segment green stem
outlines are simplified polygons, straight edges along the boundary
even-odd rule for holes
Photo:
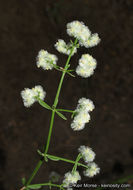
[[[45,155],[48,151],[49,146],[51,137],[53,125],[54,122],[55,110],[52,110],[51,120],[50,125],[49,132],[47,140],[46,148],[45,149],[44,153]]]
[[[43,160],[39,160],[39,161],[36,166],[32,174],[28,180],[26,184],[26,187],[30,184],[36,174],[41,166],[43,162]]]
[[[72,48],[70,54],[68,58],[65,66],[64,69],[63,74],[62,72],[62,77],[61,77],[59,85],[57,91],[54,103],[55,108],[56,107],[58,103],[58,99],[60,94],[61,89],[65,74],[66,74],[66,70],[68,69],[68,65],[70,61],[74,48],[77,43],[77,39],[76,39]]]
[[[56,109],[57,111],[66,112],[74,113],[74,111],[72,110],[60,109]]]
[[[72,173],[74,173],[77,169],[77,167],[79,163],[78,163],[81,158],[82,158],[81,154],[78,154],[77,158],[76,159],[75,163],[72,169]],[[87,168],[88,168],[88,167],[87,166]]]
[[[56,109],[56,105],[57,106],[60,93],[63,81],[67,70],[69,65],[68,65],[70,61],[72,54],[72,53],[77,42],[77,40],[75,40],[74,44],[71,50],[70,54],[68,58],[64,69],[61,77],[59,85],[57,91],[54,102],[53,107],[55,109]],[[49,132],[47,141],[46,146],[46,148],[44,154],[47,154],[49,147],[51,136],[52,132],[53,124],[54,119],[55,111],[52,111],[52,113],[51,120],[52,120],[50,124]]]
[[[54,120],[55,112],[54,108],[55,109],[58,103],[58,99],[60,94],[61,89],[65,74],[66,74],[68,67],[69,69],[69,64],[74,48],[77,43],[77,39],[76,39],[72,48],[70,54],[68,58],[63,72],[61,77],[59,85],[57,91],[54,102],[53,107],[51,118],[50,126],[49,131],[48,137],[47,140],[46,147],[44,153],[46,155],[48,151],[51,137]],[[26,184],[26,188],[28,184],[29,185],[38,171],[41,166],[43,162],[44,161],[40,160],[34,170],[27,182]]]
[[[74,164],[76,163],[77,159],[76,160],[76,161],[71,160],[64,158],[56,156],[50,155],[51,154],[46,154],[47,157],[50,157],[51,156],[61,161],[62,161]],[[81,163],[77,163],[78,166],[81,166],[85,168],[87,168],[89,167]],[[77,158],[79,159],[79,157]],[[81,157],[80,156],[80,158],[81,158]],[[79,161],[80,160],[78,160],[78,161]]]

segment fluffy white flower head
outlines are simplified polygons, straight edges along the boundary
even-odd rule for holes
[[[91,55],[87,54],[83,54],[80,60],[79,61],[79,65],[86,68],[87,66],[90,67],[96,68],[97,62],[96,61]]]
[[[87,99],[83,97],[84,98],[79,99],[78,103],[77,110],[81,110],[81,109],[88,112],[93,111],[93,110],[95,107],[93,103],[90,99]]]
[[[32,90],[28,88],[25,88],[21,93],[21,94],[24,104],[25,107],[30,107],[35,101],[34,94]]]
[[[73,121],[71,125],[71,128],[75,131],[79,131],[83,129],[84,129],[86,122],[87,124],[90,120],[90,115],[86,112],[82,111],[80,112],[75,116]]]
[[[83,157],[83,158],[86,163],[91,162],[95,159],[95,154],[92,150],[92,149],[86,146],[80,146],[78,150],[79,150],[79,151]]]
[[[91,34],[91,32],[87,26],[84,26],[86,25],[82,22],[78,21],[74,21],[67,24],[67,31],[68,35],[69,35],[78,39],[79,40],[79,44],[82,46],[85,46],[87,48],[95,46],[100,42],[100,39],[97,33],[93,34]]]
[[[69,55],[71,51],[72,45],[71,43],[67,44],[66,43],[64,40],[60,39],[56,42],[55,47],[57,50],[58,51],[61,53],[68,55]],[[74,49],[72,53],[73,56],[77,51],[77,49],[75,46]]]
[[[94,73],[94,69],[96,68],[97,63],[96,61],[91,55],[87,54],[83,54],[80,60],[79,59],[79,64],[76,69],[76,73],[80,76],[83,76],[81,77],[86,78],[90,76]]]
[[[98,44],[100,41],[100,39],[97,33],[93,34],[86,40],[81,42],[80,43],[81,46],[85,46],[86,48],[93,47],[97,45],[98,45]]]
[[[88,177],[92,177],[99,173],[100,172],[100,168],[97,166],[98,165],[93,162],[91,163],[89,163],[88,166],[89,168],[88,169],[84,171],[84,175]]]
[[[67,52],[67,46],[64,40],[60,39],[56,42],[55,47],[57,50],[58,51],[61,53],[66,54]]]
[[[73,122],[71,124],[71,128],[75,131],[79,131],[84,129],[85,125],[85,123]]]
[[[21,94],[24,104],[25,107],[30,107],[33,103],[37,101],[36,97],[38,97],[43,100],[45,98],[46,94],[46,93],[40,85],[38,85],[33,88],[32,89],[26,88],[21,92]]]
[[[32,89],[33,93],[34,91],[34,96],[36,96],[40,98],[42,100],[45,98],[46,94],[47,93],[43,90],[42,86],[38,85],[33,88]]]
[[[91,33],[87,26],[85,26],[83,22],[78,21],[74,21],[67,24],[67,31],[68,35],[69,35],[76,38],[80,41],[83,42],[85,41],[90,37]]]
[[[58,59],[56,55],[48,53],[48,52],[44,50],[40,50],[37,57],[37,67],[41,67],[45,70],[49,70],[53,69],[54,65],[56,65],[56,63]]]
[[[75,173],[70,172],[66,173],[63,181],[64,187],[69,187],[69,185],[73,185],[77,183],[78,180],[81,180],[81,176],[80,176],[78,171],[73,172]]]

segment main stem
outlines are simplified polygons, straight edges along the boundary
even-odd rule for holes
[[[77,39],[76,39],[72,48],[70,54],[68,58],[62,74],[59,85],[57,91],[54,102],[53,107],[55,109],[56,109],[58,102],[59,97],[62,85],[65,75],[67,71],[70,60],[75,46],[77,42]],[[49,131],[48,137],[46,145],[46,148],[44,154],[47,154],[49,147],[51,137],[53,125],[54,118],[55,112],[55,110],[53,110],[52,113],[50,126]]]
[[[52,131],[53,127],[55,112],[55,110],[54,110],[56,107],[58,103],[58,100],[60,93],[62,85],[66,72],[67,71],[70,60],[71,59],[74,48],[77,43],[77,39],[76,39],[72,48],[69,56],[67,60],[66,64],[64,68],[64,70],[61,77],[59,85],[57,91],[54,102],[53,107],[52,113],[51,115],[51,119],[49,131],[47,140],[46,147],[44,153],[46,155],[48,151],[51,138]],[[26,184],[26,187],[30,184],[33,179],[40,168],[43,162],[43,161],[44,160],[40,159],[31,175]]]

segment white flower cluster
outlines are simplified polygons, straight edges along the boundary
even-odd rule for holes
[[[92,177],[99,173],[100,172],[100,168],[98,167],[96,163],[92,162],[93,163],[88,163],[87,167],[88,165],[88,170],[87,168],[84,172],[84,175],[88,177]]]
[[[95,154],[93,150],[92,152],[92,149],[86,146],[80,146],[80,148],[78,149],[81,154],[83,158],[86,163],[91,162],[95,159]]]
[[[49,70],[53,69],[54,65],[56,65],[58,59],[56,55],[48,53],[48,52],[44,50],[40,50],[37,57],[37,67],[41,67],[45,70]]]
[[[76,73],[80,76],[84,78],[90,77],[94,72],[94,70],[96,67],[97,63],[96,61],[91,55],[87,54],[83,54],[79,61],[79,64],[76,69]]]
[[[72,36],[73,37],[78,39],[79,40],[79,44],[82,46],[85,46],[87,48],[95,46],[100,42],[100,39],[97,33],[91,34],[91,32],[87,26],[84,26],[86,25],[82,22],[78,21],[74,21],[67,24],[67,31],[68,35]]]
[[[21,92],[21,94],[24,104],[25,107],[30,107],[33,103],[37,101],[36,97],[40,98],[42,100],[45,98],[46,94],[47,93],[43,90],[42,86],[38,85],[33,88],[32,89],[26,88]]]
[[[86,146],[80,146],[78,150],[81,156],[87,164],[87,168],[84,172],[84,175],[88,177],[92,177],[99,173],[100,172],[100,168],[93,162],[95,158],[96,155],[94,151],[90,148]],[[63,186],[67,188],[67,190],[72,190],[72,186],[76,185],[77,181],[82,179],[81,178],[81,177],[78,171],[73,172],[75,173],[69,172],[68,171],[65,175],[63,182]]]
[[[78,171],[73,172],[75,173],[70,172],[66,173],[64,177],[63,183],[64,185],[63,186],[67,188],[68,188],[72,185],[76,184],[78,180],[81,180],[81,176],[80,176]]]
[[[72,123],[71,122],[71,127],[74,131],[78,131],[84,129],[86,122],[87,124],[90,120],[90,116],[89,112],[93,110],[94,109],[94,105],[92,101],[90,99],[82,98],[80,99],[79,99],[77,107],[75,110],[76,115],[75,116]]]
[[[94,151],[92,151],[92,149],[86,146],[80,146],[78,150],[82,156],[85,162],[87,163],[88,169],[85,170],[84,173],[85,176],[92,177],[99,173],[100,172],[100,168],[93,162],[95,158],[95,154],[96,155]]]
[[[69,55],[71,51],[72,45],[71,43],[66,44],[66,42],[64,40],[60,39],[56,42],[55,47],[56,48],[58,52],[68,55]],[[73,56],[77,51],[77,49],[75,46],[74,49],[72,53]]]

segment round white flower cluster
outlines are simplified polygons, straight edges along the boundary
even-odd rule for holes
[[[76,73],[80,76],[84,78],[90,77],[94,72],[94,70],[96,67],[97,63],[96,61],[91,55],[87,54],[83,54],[79,61],[79,64],[76,69]]]
[[[93,34],[91,34],[91,32],[87,26],[84,26],[86,25],[82,22],[78,21],[73,21],[67,24],[67,31],[68,35],[72,36],[73,37],[78,39],[79,40],[79,44],[82,46],[85,46],[87,48],[95,46],[100,42],[100,39],[97,33]]]
[[[60,39],[56,42],[55,47],[56,48],[58,52],[68,55],[69,55],[71,51],[72,45],[71,43],[66,44],[66,42],[64,40]],[[77,51],[77,49],[75,46],[74,49],[72,53],[73,56]]]
[[[99,173],[100,172],[100,168],[98,167],[96,163],[92,162],[93,163],[90,163],[87,165],[88,167],[89,168],[84,171],[84,175],[88,177],[92,177]]]
[[[40,98],[42,100],[45,98],[46,94],[47,93],[43,90],[42,86],[38,85],[33,88],[32,89],[26,88],[21,92],[21,94],[24,104],[25,107],[30,107],[33,103],[37,101],[36,97]]]
[[[74,131],[78,131],[84,129],[86,122],[87,124],[90,120],[90,116],[89,112],[93,110],[94,109],[94,105],[92,101],[90,99],[82,98],[80,99],[79,99],[77,107],[74,112],[75,112],[76,115],[75,116],[72,123],[71,122],[71,127]]]
[[[83,158],[86,163],[91,162],[95,159],[95,155],[97,155],[93,152],[95,151],[92,151],[92,149],[86,146],[80,146],[78,150],[81,154]]]
[[[53,69],[54,65],[56,65],[58,59],[56,55],[48,53],[48,52],[44,50],[40,50],[37,57],[37,67],[41,67],[45,70],[49,70]]]
[[[100,168],[93,162],[95,158],[96,155],[94,151],[90,148],[86,146],[80,146],[78,150],[79,152],[82,156],[82,157],[87,164],[88,168],[84,171],[84,175],[90,177],[92,177],[100,172]]]
[[[79,99],[77,107],[76,111],[77,110],[78,111],[83,110],[87,112],[93,111],[95,107],[92,101],[89,99],[82,97],[84,98]]]
[[[64,185],[63,186],[67,188],[68,187],[69,189],[69,186],[76,184],[78,180],[81,180],[81,176],[80,176],[78,171],[73,172],[75,173],[70,172],[66,173],[64,177],[63,183]]]

